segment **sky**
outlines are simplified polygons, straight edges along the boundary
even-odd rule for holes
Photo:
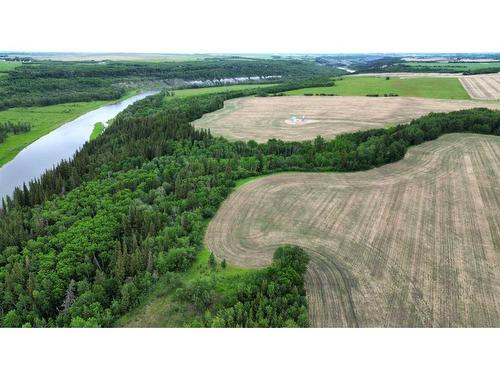
[[[304,0],[300,1],[252,0],[178,0],[174,1],[134,0],[33,0],[13,1],[7,0],[0,7],[0,51],[103,52],[194,53],[336,53],[399,52],[403,53],[422,52],[500,52],[500,0],[453,1],[445,0],[374,0],[336,1]]]

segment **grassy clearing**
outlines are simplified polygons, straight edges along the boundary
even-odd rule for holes
[[[152,291],[140,306],[125,315],[117,321],[116,326],[121,327],[182,327],[197,318],[199,314],[191,306],[178,300],[175,296],[176,289],[188,284],[201,277],[216,278],[216,301],[231,296],[240,286],[245,284],[247,278],[259,271],[230,266],[222,269],[219,258],[217,268],[213,271],[208,264],[210,253],[206,248],[198,254],[194,263],[187,272],[167,275],[160,279]]]
[[[236,189],[241,186],[245,184],[258,178],[263,177],[261,176],[251,176],[249,177],[240,179],[235,182],[235,189]]]
[[[383,77],[359,76],[347,76],[340,80],[335,81],[336,85],[329,87],[321,87],[300,89],[286,92],[287,95],[321,94],[347,96],[356,96],[377,95],[382,96],[391,94],[395,94],[399,96],[431,98],[440,99],[471,99],[457,78],[411,78],[404,79],[392,77],[388,80]]]
[[[273,175],[278,175],[290,173],[299,173],[297,172],[291,172],[285,171],[283,172],[277,172],[269,174],[263,174],[255,176],[252,176],[244,178],[239,179],[235,181],[235,186],[234,188],[235,190],[245,184],[254,180],[261,178],[265,178],[266,176]]]
[[[104,124],[101,122],[97,122],[99,123],[94,124],[94,127],[89,139],[92,141],[93,140],[94,140],[104,132],[105,128]]]
[[[205,94],[222,93],[222,92],[242,90],[251,88],[262,87],[266,87],[275,85],[277,84],[242,84],[240,85],[220,86],[199,88],[195,88],[176,90],[174,92],[176,97],[186,97]]]
[[[495,68],[500,68],[500,62],[476,63],[449,63],[441,62],[443,63],[431,62],[426,63],[424,62],[408,62],[401,65],[410,66],[416,68],[429,69],[435,69],[440,71],[459,72],[474,71],[482,69]]]
[[[20,62],[2,61],[0,61],[0,71],[1,73],[5,73],[13,70],[17,67],[22,65],[22,63]]]
[[[13,70],[17,67],[23,64],[19,62],[1,61],[0,62],[0,80],[5,79],[7,79],[8,75],[8,72]]]
[[[88,112],[104,105],[108,104],[113,101],[91,101],[93,102],[70,103],[41,107],[14,108],[3,111],[0,111],[0,123],[8,121],[15,122],[29,122],[32,126],[31,132],[9,136],[5,143],[0,144],[0,166],[13,159],[22,149],[41,137],[62,125]]]

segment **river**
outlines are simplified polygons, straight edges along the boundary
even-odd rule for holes
[[[17,154],[15,158],[0,168],[0,198],[11,195],[16,187],[42,175],[44,171],[53,167],[61,161],[65,159],[70,159],[74,154],[78,150],[88,141],[95,123],[100,122],[105,123],[114,117],[134,102],[156,93],[158,91],[149,91],[134,96],[114,104],[106,105],[85,114],[72,121],[65,124],[56,129],[27,146],[22,151]]]

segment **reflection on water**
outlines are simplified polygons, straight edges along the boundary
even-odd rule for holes
[[[17,186],[21,186],[22,184],[40,176],[45,170],[49,169],[58,164],[61,160],[71,158],[77,150],[82,147],[84,143],[88,141],[95,123],[100,122],[105,123],[116,116],[120,112],[133,103],[157,92],[152,91],[139,94],[115,104],[107,105],[87,113],[76,119],[61,126],[50,133],[42,137],[25,148],[11,161],[0,168],[0,199],[5,196],[11,194]]]

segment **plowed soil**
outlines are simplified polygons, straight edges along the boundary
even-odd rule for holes
[[[258,142],[264,142],[272,138],[281,139],[287,141],[296,141],[312,139],[319,135],[325,138],[332,138],[341,133],[376,128],[403,123],[431,112],[446,112],[477,107],[486,107],[494,109],[500,109],[500,103],[484,101],[430,99],[406,97],[357,97],[288,96],[265,98],[258,97],[240,98],[226,101],[223,109],[205,115],[200,119],[194,122],[195,127],[211,129],[212,134],[220,135],[233,140],[254,140]],[[294,122],[290,120],[292,116],[306,120]]]
[[[500,100],[500,74],[490,74],[488,75],[482,75],[466,76],[459,78],[462,84],[468,93],[472,98],[479,99],[496,100]]]
[[[500,327],[500,137],[479,135],[452,134],[410,149],[402,161],[364,172],[346,173],[287,173],[258,178],[239,187],[224,203],[208,227],[205,242],[216,255],[230,264],[248,267],[262,267],[270,264],[274,250],[282,244],[296,244],[307,250],[311,257],[306,277],[306,285],[311,325],[319,327]]]

